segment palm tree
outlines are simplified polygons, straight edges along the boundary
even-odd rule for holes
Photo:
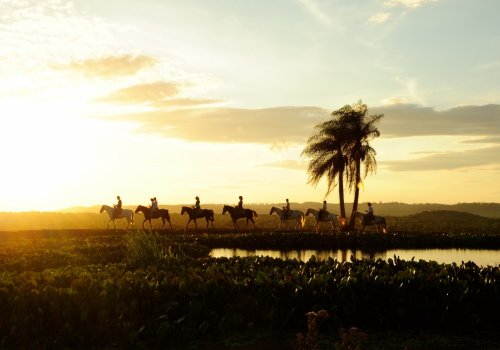
[[[344,180],[350,192],[354,189],[353,214],[357,209],[359,198],[359,187],[362,183],[362,166],[364,170],[364,177],[376,171],[376,151],[370,146],[369,141],[381,134],[375,126],[384,115],[366,116],[368,109],[360,100],[357,104],[345,106],[331,113],[332,119],[323,123],[316,125],[318,132],[309,139],[307,145],[301,154],[311,157],[308,167],[309,182],[316,186],[322,177],[326,175],[328,187],[325,197],[333,190],[338,183],[339,189],[339,199],[342,218],[346,218],[344,195]],[[350,226],[352,226],[353,216],[351,214]]]
[[[344,130],[336,120],[331,120],[314,126],[319,132],[308,139],[307,145],[301,154],[311,157],[308,167],[309,181],[307,182],[316,186],[324,175],[326,175],[328,188],[325,196],[326,198],[338,184],[339,188],[339,197],[341,216],[345,220],[346,216],[344,194],[344,175],[348,162],[348,158],[343,151],[344,139],[345,135]]]
[[[370,173],[375,173],[377,166],[375,149],[371,147],[369,142],[375,138],[380,136],[380,132],[376,126],[384,115],[371,115],[367,116],[368,106],[360,101],[352,106],[347,105],[337,111],[332,112],[338,117],[338,122],[349,135],[343,146],[343,151],[348,158],[347,175],[347,183],[349,191],[354,189],[354,197],[352,213],[357,211],[359,196],[359,189],[362,182],[362,168],[364,168],[363,179]],[[351,215],[350,226],[352,226],[354,217],[355,216]]]

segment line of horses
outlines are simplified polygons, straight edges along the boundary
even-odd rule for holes
[[[292,210],[286,213],[283,209],[273,206],[270,211],[270,215],[276,214],[279,219],[278,230],[283,224],[287,225],[289,221],[295,222],[294,230],[300,231],[304,228],[306,216],[312,216],[314,220],[314,229],[317,234],[320,230],[321,224],[325,223],[329,225],[329,232],[335,231],[339,232],[346,223],[345,219],[341,218],[337,215],[329,212],[322,213],[318,210],[311,208],[308,209],[305,214],[299,210]],[[152,213],[150,208],[145,206],[140,205],[136,208],[135,212],[129,209],[122,209],[120,213],[116,213],[113,207],[106,205],[101,206],[100,213],[106,211],[109,217],[107,228],[113,223],[113,227],[116,229],[115,219],[127,218],[127,228],[134,223],[134,214],[140,212],[144,215],[144,220],[142,226],[144,230],[146,222],[148,222],[152,230],[152,219],[162,219],[162,230],[167,222],[172,227],[168,209],[159,209]],[[258,216],[254,210],[248,209],[242,209],[224,204],[222,215],[229,213],[234,229],[239,229],[237,221],[244,218],[246,221],[244,228],[251,222],[254,228],[256,227],[255,220]],[[186,231],[189,225],[193,220],[196,230],[198,227],[196,219],[205,219],[207,229],[210,225],[214,228],[214,211],[210,209],[197,210],[192,207],[182,206],[181,215],[187,214],[189,218],[185,228]],[[364,231],[367,226],[375,226],[378,233],[379,232],[387,233],[387,227],[385,218],[380,216],[375,216],[369,223],[365,219],[365,214],[358,212],[354,212],[354,229],[359,232]]]

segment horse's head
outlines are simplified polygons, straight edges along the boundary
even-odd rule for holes
[[[135,213],[141,212],[140,211],[144,208],[142,207],[144,206],[140,205],[136,208]]]
[[[272,215],[275,211],[276,213],[276,210],[277,208],[273,206],[270,211],[270,214],[268,215]]]
[[[224,205],[222,213],[223,215],[230,210],[231,207],[228,205]]]
[[[103,205],[102,205],[100,210],[99,213],[101,213],[105,210],[105,206]]]
[[[309,208],[308,208],[306,212],[305,216],[307,216],[311,214],[315,214],[314,213],[313,209]]]
[[[186,213],[188,208],[185,206],[183,206],[181,211],[181,215],[182,215]]]

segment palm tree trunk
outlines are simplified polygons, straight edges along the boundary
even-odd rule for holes
[[[344,192],[343,173],[344,172],[339,172],[339,194],[340,210],[341,218],[345,219],[346,217],[345,205]]]
[[[354,220],[354,213],[357,211],[359,198],[359,185],[361,181],[361,160],[357,158],[356,163],[356,181],[352,211],[350,219],[349,226],[351,228],[353,228]]]

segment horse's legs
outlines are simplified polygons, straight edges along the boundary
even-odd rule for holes
[[[143,229],[145,229],[145,223],[147,220],[148,219],[144,219],[143,223],[142,227],[143,225]]]
[[[162,225],[161,230],[165,229],[164,228],[165,222],[165,218],[164,217],[160,217],[162,218]]]
[[[331,227],[329,232],[333,232],[334,228],[334,226],[333,221],[330,221],[330,225]]]
[[[195,229],[197,230],[197,222],[195,217],[194,221],[195,225]]]
[[[237,223],[237,219],[233,219],[233,228],[239,229],[239,227]]]
[[[186,225],[185,230],[186,232],[187,230],[188,226],[191,221],[191,219],[190,217]]]

